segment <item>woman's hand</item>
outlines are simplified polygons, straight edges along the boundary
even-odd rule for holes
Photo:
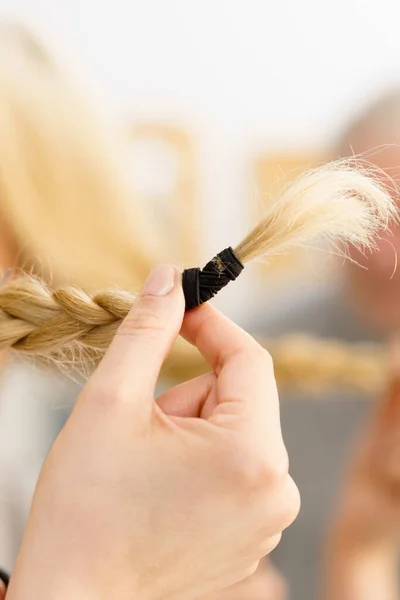
[[[287,596],[285,582],[283,578],[269,560],[265,559],[260,564],[256,572],[246,579],[227,589],[209,595],[201,600],[286,600]]]
[[[245,578],[257,568],[259,560],[278,544],[282,530],[293,521],[299,510],[298,490],[288,474],[288,460],[281,433],[278,399],[270,356],[249,336],[208,305],[184,315],[184,300],[178,271],[165,264],[153,272],[94,375],[83,390],[71,416],[47,458],[38,483],[22,547],[10,585],[8,599],[162,600],[195,599]],[[160,368],[182,326],[182,335],[199,349],[214,371],[166,392],[155,403],[154,392]]]
[[[397,341],[392,347],[393,378],[381,401],[376,406],[357,447],[351,463],[329,544],[327,590],[327,599],[332,600],[383,600],[395,600],[398,596],[396,557],[400,542],[400,403],[399,350]]]

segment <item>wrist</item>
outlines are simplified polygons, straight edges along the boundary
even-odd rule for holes
[[[7,600],[78,600],[132,600],[149,600],[150,596],[145,594],[143,589],[139,592],[136,583],[136,578],[130,570],[127,579],[114,569],[112,564],[103,562],[99,565],[78,564],[73,561],[64,560],[60,558],[43,560],[43,556],[32,554],[23,558],[19,556],[12,575],[7,591]]]
[[[14,574],[7,591],[7,600],[47,600],[65,600],[73,598],[75,600],[98,600],[104,597],[104,594],[100,594],[84,585],[70,579],[67,574],[59,578],[55,578],[53,574],[48,573],[44,576],[40,574],[33,574],[29,572],[22,572],[18,574]]]

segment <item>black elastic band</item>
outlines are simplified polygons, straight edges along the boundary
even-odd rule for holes
[[[186,310],[194,308],[211,299],[224,287],[231,281],[234,281],[242,271],[244,266],[237,257],[230,246],[219,253],[201,269],[197,268],[186,269],[183,273],[182,282],[186,305]]]
[[[2,580],[7,588],[8,586],[10,577],[9,576],[6,572],[1,569],[0,570],[0,580]]]

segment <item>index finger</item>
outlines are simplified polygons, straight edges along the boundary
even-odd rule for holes
[[[200,352],[213,369],[218,376],[224,365],[236,355],[246,350],[250,352],[258,352],[262,350],[269,356],[250,335],[209,304],[203,304],[203,305],[186,313],[183,322],[180,333],[188,342],[197,347]]]
[[[230,402],[240,407],[238,413],[243,420],[260,430],[267,431],[272,435],[273,430],[281,437],[278,394],[273,369],[272,359],[266,350],[259,345],[251,336],[210,305],[205,304],[199,308],[186,313],[181,330],[181,334],[187,341],[196,346],[215,372],[218,378],[218,404]]]

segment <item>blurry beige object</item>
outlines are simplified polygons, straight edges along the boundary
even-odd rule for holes
[[[293,181],[310,168],[314,168],[326,162],[326,156],[322,153],[315,153],[283,151],[275,153],[266,151],[259,154],[253,159],[252,168],[252,180],[255,190],[257,203],[251,203],[252,219],[257,218],[263,213],[270,202],[287,188]],[[266,266],[261,262],[256,272],[262,277],[267,276],[270,281],[277,277],[287,279],[295,277],[308,277],[313,275],[316,269],[326,257],[321,253],[315,252],[311,253],[307,248],[297,248],[284,254],[274,256]]]
[[[376,402],[359,435],[343,475],[343,482],[333,520],[329,527],[329,534],[326,545],[322,599],[327,600],[362,600],[373,598],[384,600],[397,600],[400,596],[399,560],[400,554],[400,345],[400,340],[396,335],[389,343],[389,375],[388,382],[382,394],[376,398]]]
[[[3,267],[19,265],[59,282],[70,281],[88,288],[116,284],[132,289],[140,285],[151,268],[157,261],[167,258],[145,208],[133,192],[126,165],[129,149],[128,140],[94,112],[74,86],[64,69],[59,67],[39,41],[28,31],[19,26],[5,27],[0,27],[0,52],[4,59],[0,61],[0,146],[3,150],[0,162],[0,177],[1,251],[7,254],[7,263]]]
[[[200,256],[199,243],[200,239],[199,172],[195,140],[184,128],[161,122],[138,122],[132,124],[129,128],[134,150],[133,170],[134,174],[133,183],[148,209],[154,215],[155,227],[164,243],[165,248],[172,260],[179,264],[197,264]]]

